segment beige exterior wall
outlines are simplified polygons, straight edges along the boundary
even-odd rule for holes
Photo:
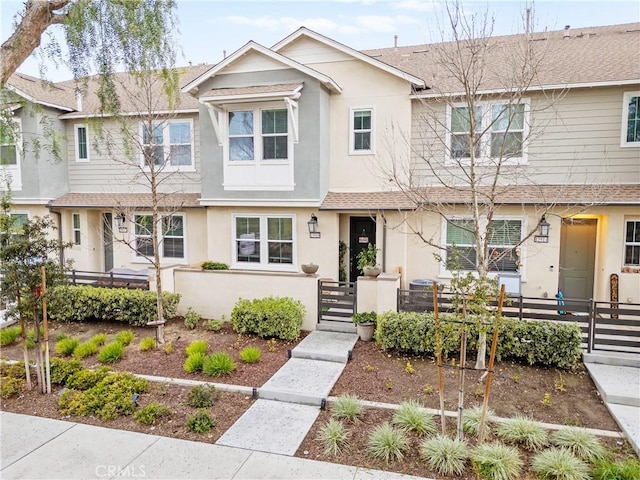
[[[230,319],[231,313],[237,301],[242,298],[251,300],[270,296],[289,297],[299,301],[304,305],[306,314],[303,322],[302,329],[307,331],[314,330],[317,323],[317,301],[318,275],[309,275],[293,273],[234,271],[204,271],[184,269],[174,269],[174,276],[175,291],[181,294],[181,298],[178,312],[183,315],[189,306],[205,318],[219,319],[223,318]]]

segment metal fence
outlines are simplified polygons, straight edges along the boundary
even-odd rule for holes
[[[137,274],[106,272],[97,272],[72,270],[66,273],[67,280],[74,285],[87,285],[99,287],[118,288],[143,289],[149,290],[149,277]]]

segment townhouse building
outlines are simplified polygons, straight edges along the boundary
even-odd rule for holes
[[[134,82],[122,74],[116,77],[125,117],[138,137],[138,148],[153,148],[161,172],[162,242],[160,247],[167,288],[183,291],[199,290],[201,312],[218,297],[233,302],[239,297],[269,295],[281,283],[293,293],[309,279],[299,271],[301,263],[318,263],[318,277],[357,280],[356,254],[369,244],[377,245],[382,271],[399,275],[403,289],[419,278],[446,284],[452,276],[445,261],[438,261],[454,244],[466,253],[462,268],[474,270],[477,253],[465,230],[470,218],[469,189],[456,173],[456,164],[470,154],[460,134],[464,110],[460,87],[443,66],[437,45],[399,47],[361,52],[302,27],[270,48],[251,42],[216,64],[182,68],[180,103],[175,108],[159,99],[153,106],[155,118],[152,135],[142,124],[145,107],[140,98],[162,98],[157,91],[145,96]],[[640,23],[492,38],[501,53],[524,43],[544,51],[544,58],[529,83],[511,105],[508,129],[496,121],[515,86],[504,83],[506,65],[488,57],[485,76],[477,90],[477,127],[486,133],[476,154],[490,166],[497,145],[510,148],[495,200],[497,208],[492,220],[490,248],[499,254],[489,270],[508,279],[510,286],[527,297],[553,296],[559,288],[569,297],[609,300],[614,273],[620,301],[640,303],[640,65]],[[26,75],[15,74],[8,85],[16,100],[8,103],[23,138],[16,145],[5,139],[2,148],[3,169],[10,177],[15,214],[23,217],[51,213],[58,219],[61,238],[74,244],[66,254],[79,270],[143,269],[148,266],[151,200],[141,153],[133,154],[116,123],[105,118],[103,132],[112,129],[109,145],[96,140],[95,119],[101,115],[91,86],[80,95],[72,81],[48,86]],[[231,267],[210,286],[177,279],[174,273],[207,260],[225,262]],[[37,156],[32,147],[43,136],[45,127],[62,139],[55,155],[43,148]],[[207,314],[228,314],[228,304]],[[341,265],[339,243],[348,247]],[[444,170],[430,168],[439,161]],[[450,176],[443,184],[441,172]]]

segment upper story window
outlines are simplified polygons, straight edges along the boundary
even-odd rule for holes
[[[626,220],[625,225],[624,259],[624,266],[640,266],[640,220]]]
[[[12,190],[21,190],[22,186],[21,179],[21,158],[19,144],[20,146],[20,133],[21,125],[19,121],[10,120],[7,122],[4,121],[0,122],[0,166],[8,175]]]
[[[624,96],[622,124],[621,146],[625,147],[632,146],[640,146],[640,92],[625,92]]]
[[[230,162],[241,161],[272,160],[289,160],[289,152],[288,113],[286,109],[264,109],[262,110],[241,110],[228,112],[229,158]],[[256,136],[254,132],[261,132]]]
[[[76,162],[85,162],[89,161],[89,148],[88,133],[88,129],[86,125],[75,125],[75,142]]]
[[[520,267],[520,257],[518,247],[522,240],[522,221],[517,219],[492,220],[487,232],[489,237],[489,272],[517,272]],[[474,222],[470,219],[446,219],[447,270],[451,270],[457,267],[463,270],[475,270],[477,266],[478,256],[475,245]],[[453,254],[455,248],[456,255],[455,264]]]
[[[193,122],[189,119],[183,120],[172,120],[154,123],[151,127],[148,123],[142,123],[142,138],[145,155],[149,163],[152,159],[155,167],[169,170],[188,169],[193,169],[194,165],[193,150]]]
[[[236,264],[245,266],[249,265],[280,268],[285,267],[289,269],[294,262],[293,216],[248,215],[246,216],[236,216],[234,220],[235,236],[235,245],[234,259]]]
[[[351,108],[350,149],[350,154],[369,154],[374,152],[373,131],[374,125],[373,108]]]
[[[464,105],[449,107],[448,112],[448,155],[451,160],[460,161],[470,160],[473,147],[474,157],[478,162],[487,162],[498,159],[503,163],[524,163],[526,159],[526,137],[529,111],[528,103],[508,104],[498,103],[483,103],[476,105],[472,116],[469,107]]]
[[[184,215],[180,214],[173,214],[171,215],[165,215],[160,217],[161,230],[160,241],[160,259],[185,259],[185,238]],[[151,214],[136,214],[134,217],[134,237],[136,257],[154,257],[155,247],[152,239],[153,229],[153,218]]]

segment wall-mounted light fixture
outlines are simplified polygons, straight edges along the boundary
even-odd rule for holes
[[[539,230],[538,235],[534,236],[534,242],[539,243],[548,243],[549,237],[549,233],[550,225],[547,221],[544,213],[541,218],[538,226]]]
[[[318,230],[318,220],[315,214],[311,214],[311,219],[307,222],[309,233],[310,238],[320,238],[321,236],[320,232]]]
[[[128,231],[126,224],[126,218],[125,214],[122,212],[118,214],[117,214],[114,219],[115,220],[115,224],[118,228],[119,232],[124,233]]]

